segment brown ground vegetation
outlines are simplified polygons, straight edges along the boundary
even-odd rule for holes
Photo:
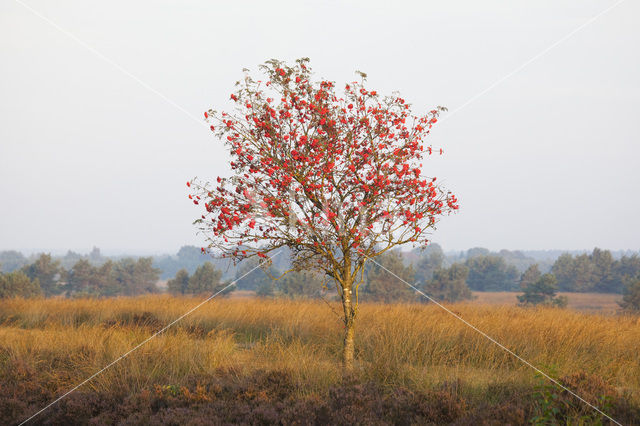
[[[233,423],[256,424],[413,424],[524,424],[533,418],[554,415],[557,422],[572,419],[589,423],[600,419],[593,411],[564,392],[537,379],[530,369],[434,305],[361,305],[356,332],[356,367],[353,377],[342,378],[340,364],[342,329],[338,318],[324,302],[247,299],[215,299],[127,357],[36,419],[36,424],[224,424]],[[199,298],[156,296],[134,298],[10,300],[0,300],[0,418],[18,423],[200,302]],[[634,316],[586,314],[566,309],[533,309],[458,303],[450,307],[467,320],[534,364],[545,368],[573,389],[623,423],[638,422],[640,402],[640,320]],[[540,395],[555,395],[551,408]]]

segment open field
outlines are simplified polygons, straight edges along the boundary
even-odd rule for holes
[[[568,300],[567,308],[585,312],[612,313],[620,311],[620,307],[618,302],[622,301],[622,295],[617,294],[599,293],[580,293],[558,292],[558,296],[566,296]],[[515,292],[472,292],[476,298],[473,303],[492,305],[502,305],[513,306],[518,303],[517,296],[523,294]]]
[[[597,420],[593,410],[536,378],[533,371],[460,322],[433,305],[361,305],[356,332],[356,372],[344,382],[340,359],[342,325],[334,312],[323,302],[246,299],[214,299],[35,419],[35,423],[68,424],[89,422],[139,424],[275,423],[400,423],[523,424],[537,415],[550,414],[550,404],[559,409],[556,420],[580,419],[587,424]],[[82,299],[0,300],[0,418],[17,423],[79,383],[194,306],[203,299],[162,296],[94,300]],[[640,318],[631,316],[587,314],[570,310],[532,309],[476,304],[450,305],[462,317],[537,366],[542,367],[626,425],[640,419]],[[557,402],[543,403],[535,394],[557,395]]]

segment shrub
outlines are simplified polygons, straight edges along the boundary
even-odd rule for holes
[[[566,307],[568,300],[565,296],[555,296],[557,287],[557,280],[553,274],[545,274],[532,284],[530,283],[525,286],[523,295],[518,296],[519,304],[521,306],[531,306],[540,305],[560,307]]]

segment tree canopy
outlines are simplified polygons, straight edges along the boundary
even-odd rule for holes
[[[474,297],[466,282],[470,270],[465,266],[461,264],[453,264],[448,268],[435,270],[431,279],[426,282],[423,286],[425,293],[437,300],[451,303],[460,301],[473,299]]]
[[[233,160],[230,165],[236,174],[230,178],[217,177],[217,186],[211,187],[204,182],[194,181],[192,199],[197,204],[203,203],[206,212],[196,222],[209,240],[209,247],[239,260],[254,255],[262,256],[284,246],[290,247],[295,265],[319,267],[334,276],[346,254],[357,265],[394,246],[410,242],[426,243],[429,229],[433,227],[438,217],[458,208],[456,197],[437,186],[434,178],[423,177],[422,159],[434,150],[423,142],[442,109],[435,109],[423,116],[412,116],[409,103],[397,96],[383,96],[364,87],[364,81],[345,84],[344,98],[336,94],[334,83],[329,81],[310,82],[311,72],[306,59],[300,59],[294,68],[273,60],[261,67],[269,81],[255,81],[247,74],[231,97],[236,106],[234,113],[209,111],[205,114],[217,136],[225,140]]]

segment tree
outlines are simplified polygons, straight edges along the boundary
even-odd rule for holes
[[[503,249],[496,254],[500,257],[504,259],[507,264],[512,265],[521,273],[525,271],[530,266],[536,263],[536,259],[526,256],[522,251],[511,251]]]
[[[323,290],[323,284],[327,283],[320,274],[310,271],[292,271],[275,282],[275,289],[277,290],[277,294],[290,298],[317,298],[321,297]]]
[[[636,254],[630,256],[623,256],[620,260],[615,263],[613,271],[614,279],[614,285],[611,291],[614,292],[621,293],[625,291],[629,280],[633,280],[635,278],[640,278],[640,256]]]
[[[445,269],[439,269],[435,271],[432,278],[423,286],[425,293],[437,300],[452,303],[460,301],[473,299],[474,297],[466,282],[470,270],[466,266],[456,263]]]
[[[196,180],[187,183],[193,187],[192,202],[204,206],[203,217],[194,221],[207,238],[208,250],[238,260],[253,256],[266,258],[287,246],[291,251],[293,270],[315,270],[334,279],[339,290],[344,312],[344,334],[343,361],[345,371],[353,368],[354,330],[357,308],[354,297],[367,261],[399,245],[413,243],[425,245],[438,218],[458,208],[456,196],[436,185],[436,178],[423,176],[422,160],[436,150],[423,142],[443,108],[439,107],[422,116],[412,116],[410,104],[398,96],[383,96],[365,87],[365,73],[359,73],[362,81],[345,84],[344,95],[337,95],[335,83],[328,81],[312,82],[308,59],[302,58],[292,67],[272,59],[260,68],[266,75],[266,81],[256,81],[247,73],[230,97],[236,105],[233,113],[210,111],[204,112],[214,134],[224,140],[230,151],[233,177],[217,177],[217,186]]]
[[[147,293],[153,293],[158,291],[156,284],[159,278],[160,270],[153,267],[153,259],[150,257],[143,257],[136,260],[129,258],[120,260],[115,266],[114,272],[117,280],[120,284],[125,294],[130,295],[137,295]]]
[[[432,278],[435,271],[442,268],[445,258],[443,250],[438,244],[432,243],[424,250],[424,254],[416,264],[415,271],[415,280],[420,283],[424,283],[428,281]]]
[[[593,287],[595,291],[602,292],[607,292],[610,288],[614,287],[614,271],[615,261],[610,251],[608,250],[602,250],[596,247],[590,256],[593,270]]]
[[[38,280],[30,280],[27,275],[20,271],[15,271],[5,274],[0,274],[0,298],[19,297],[29,298],[37,296],[41,294],[40,286]]]
[[[406,267],[403,263],[401,254],[395,251],[390,251],[379,256],[376,263],[369,265],[366,272],[366,283],[363,288],[362,294],[363,300],[388,303],[395,302],[407,302],[415,299],[416,295],[414,290],[407,286],[398,282],[397,276],[408,282],[413,283],[415,274],[412,266]]]
[[[623,300],[620,305],[623,309],[636,312],[640,311],[640,278],[629,281],[625,287],[624,295]]]
[[[251,258],[244,261],[239,264],[235,274],[236,282],[236,287],[240,290],[248,290],[257,291],[261,289],[262,295],[272,295],[275,288],[274,278],[282,274],[271,264],[261,264],[259,258]]]
[[[573,264],[573,257],[568,253],[563,253],[557,258],[552,267],[551,271],[557,279],[559,289],[563,291],[575,291]]]
[[[60,258],[61,263],[62,267],[68,270],[69,270],[80,260],[84,259],[84,257],[80,254],[69,250],[64,257]]]
[[[558,257],[552,268],[551,272],[557,277],[559,289],[563,291],[582,292],[592,291],[595,287],[596,276],[594,266],[589,255],[585,254],[574,257],[566,253]]]
[[[538,264],[533,264],[521,275],[519,283],[521,290],[533,284],[540,279],[542,275],[539,269]]]
[[[469,276],[467,280],[467,284],[472,290],[479,291],[507,291],[514,290],[517,286],[517,282],[519,275],[515,267],[510,265],[507,265],[503,258],[491,255],[487,256],[483,255],[477,255],[466,260],[465,264],[469,269]]]
[[[214,268],[211,262],[207,262],[196,269],[196,270],[189,280],[186,288],[185,293],[195,294],[208,293],[212,293],[220,288],[220,279],[222,275],[221,271]]]
[[[63,272],[59,261],[53,261],[50,254],[41,254],[34,262],[23,267],[22,271],[32,280],[38,279],[41,288],[45,295],[48,296],[60,293],[62,289],[58,285]]]
[[[28,261],[23,254],[17,251],[11,250],[9,251],[4,251],[0,252],[0,272],[12,272],[26,265]]]
[[[491,254],[490,250],[486,248],[480,247],[475,247],[468,250],[466,254],[467,259],[468,259],[481,256],[483,257],[490,256]]]
[[[83,294],[96,294],[95,277],[95,268],[85,259],[79,259],[73,266],[68,273],[67,284],[66,288],[68,295],[80,293]]]
[[[619,260],[614,259],[610,251],[595,248],[590,255],[584,254],[574,257],[566,253],[560,256],[553,265],[552,271],[558,278],[560,290],[567,291],[585,292],[590,291],[617,293],[623,292],[626,281],[640,273],[640,259],[636,254],[630,257],[624,256]]]
[[[93,285],[96,295],[106,297],[115,296],[123,291],[122,283],[117,278],[117,271],[116,273],[117,265],[113,261],[109,260],[100,266],[93,268]]]
[[[190,278],[187,270],[183,268],[177,272],[175,277],[167,282],[168,291],[174,294],[184,294],[187,290]]]
[[[517,296],[520,306],[531,306],[540,305],[562,307],[566,307],[567,303],[567,299],[566,296],[560,296],[556,297],[557,281],[554,275],[548,273],[541,276],[538,280],[531,284],[528,284],[524,289],[524,294],[520,296]]]
[[[103,263],[105,259],[104,258],[101,253],[100,249],[97,247],[93,247],[92,251],[90,252],[88,256],[89,260],[95,264],[98,263],[98,264]]]

